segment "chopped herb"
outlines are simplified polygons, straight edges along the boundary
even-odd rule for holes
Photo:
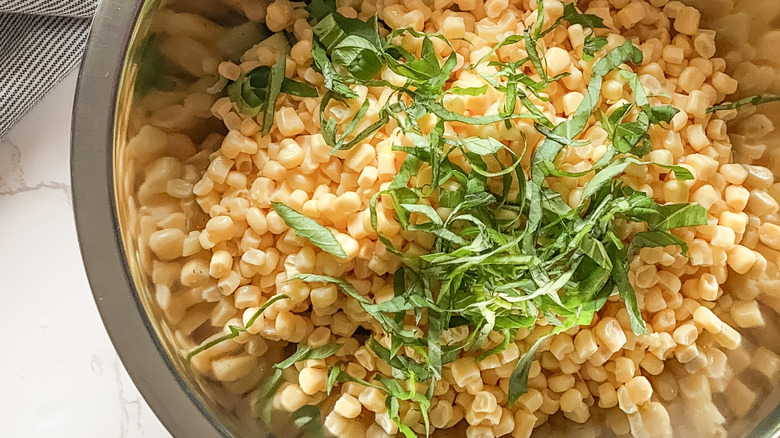
[[[269,424],[274,404],[269,401],[278,390],[283,382],[283,371],[298,362],[308,360],[316,360],[325,359],[332,356],[342,348],[343,344],[328,344],[315,348],[307,345],[297,344],[297,349],[295,353],[286,359],[274,365],[274,372],[265,382],[262,386],[253,393],[254,400],[263,402],[262,420]],[[302,419],[302,423],[308,423],[306,420]]]
[[[228,94],[232,102],[237,105],[239,112],[246,115],[255,116],[269,108],[270,104],[271,67],[267,66],[260,66],[241,76],[234,82],[228,86]],[[301,97],[317,97],[317,90],[309,85],[286,78],[283,78],[282,84],[280,92]]]
[[[541,344],[548,336],[542,336],[523,354],[513,371],[510,377],[508,393],[508,405],[509,407],[513,406],[519,397],[527,392],[527,384],[528,376],[534,356]]]
[[[564,13],[562,17],[562,20],[566,21],[573,25],[578,24],[585,28],[596,29],[606,29],[608,28],[604,23],[602,18],[596,15],[580,13],[576,8],[575,3],[566,3],[564,6]]]
[[[135,82],[134,91],[141,95],[145,95],[150,91],[154,89],[165,91],[170,91],[175,90],[180,80],[174,73],[173,65],[169,59],[162,53],[158,39],[156,34],[151,34],[142,41],[138,48],[138,52],[137,74]],[[181,74],[177,75],[181,78]]]
[[[662,247],[673,246],[680,246],[683,254],[687,253],[688,248],[685,242],[675,235],[667,231],[644,231],[636,234],[632,240],[627,253],[632,254],[642,248]]]
[[[314,245],[323,250],[345,260],[348,256],[331,231],[316,222],[312,219],[279,202],[273,202],[272,206],[275,212],[280,216],[287,226],[293,229],[298,236],[305,238]]]
[[[275,111],[275,103],[284,83],[287,55],[289,52],[289,45],[285,44],[281,53],[276,62],[271,68],[269,76],[267,92],[268,98],[263,110],[263,116],[262,135],[266,135],[272,130]]]
[[[603,49],[606,45],[608,43],[608,39],[605,37],[598,37],[591,33],[586,36],[583,47],[583,60],[588,61],[592,60],[596,53]]]
[[[711,107],[707,110],[708,114],[716,111],[737,109],[747,105],[751,105],[755,106],[773,102],[780,101],[780,96],[772,95],[760,96],[762,95],[755,95],[757,96],[748,97],[732,103],[725,103]]]
[[[280,41],[281,52],[273,66],[260,66],[241,76],[235,81],[229,84],[227,88],[228,97],[236,105],[239,112],[253,117],[262,114],[262,135],[267,135],[272,128],[275,111],[275,104],[280,93],[303,97],[315,97],[319,94],[314,87],[285,77],[286,60],[290,49],[286,40],[280,33],[271,37]]]
[[[337,6],[335,1],[331,0],[309,0],[305,3],[307,3],[306,9],[309,14],[309,18],[315,20],[320,20],[332,13],[336,12]]]
[[[269,307],[279,300],[289,298],[289,295],[281,294],[271,298],[255,312],[247,322],[246,327],[232,326],[234,325],[228,326],[230,333],[205,342],[201,345],[188,353],[187,360],[191,360],[194,356],[214,346],[230,339],[236,338],[254,324],[255,320]]]
[[[319,407],[312,405],[305,405],[292,413],[293,424],[308,437],[324,437],[323,425],[320,413]]]
[[[391,368],[392,376],[376,375],[369,382],[354,378],[337,365],[330,369],[327,384],[328,395],[337,383],[354,382],[381,389],[386,395],[388,414],[407,438],[416,435],[399,417],[402,402],[420,410],[426,429],[433,389],[445,366],[470,351],[480,360],[504,351],[522,328],[532,329],[542,317],[554,330],[534,335],[535,342],[520,358],[510,378],[508,396],[511,405],[527,390],[527,379],[534,354],[547,337],[580,325],[588,325],[611,296],[619,295],[625,304],[634,333],[644,334],[647,330],[628,276],[629,257],[642,248],[678,245],[685,253],[687,244],[669,230],[707,224],[707,210],[696,204],[658,204],[652,198],[621,183],[620,177],[630,165],[658,165],[671,171],[679,181],[694,178],[684,167],[640,161],[650,149],[650,127],[669,123],[679,110],[667,105],[652,105],[636,73],[621,71],[635,99],[607,115],[598,111],[604,77],[625,63],[642,65],[642,52],[630,40],[611,50],[595,63],[584,100],[570,118],[556,125],[557,118],[545,116],[535,102],[548,100],[545,89],[568,74],[549,77],[544,64],[544,37],[566,21],[592,30],[585,40],[584,57],[593,56],[607,45],[606,38],[593,35],[593,30],[606,28],[600,16],[579,13],[573,4],[565,4],[563,16],[546,28],[542,2],[537,12],[537,22],[522,35],[509,35],[476,64],[489,59],[499,47],[523,43],[527,58],[511,62],[490,61],[494,74],[480,73],[486,85],[462,88],[447,86],[457,63],[455,52],[440,60],[433,42],[449,40],[438,34],[423,34],[410,29],[380,30],[380,21],[351,19],[336,12],[332,2],[313,0],[307,7],[314,22],[313,65],[324,77],[325,92],[319,109],[322,134],[334,153],[365,141],[387,124],[393,122],[413,145],[392,145],[392,149],[407,154],[392,182],[369,202],[370,219],[381,243],[402,262],[393,279],[394,297],[376,304],[346,280],[321,275],[297,274],[288,279],[315,283],[332,283],[363,308],[385,333],[372,333],[365,345]],[[531,157],[530,176],[520,164],[527,145],[504,142],[496,138],[452,135],[444,124],[487,125],[499,123],[512,130],[520,118],[531,119],[544,138]],[[607,152],[591,169],[575,173],[556,168],[556,158],[564,148],[583,146],[582,133],[596,119],[609,136]],[[296,233],[324,251],[346,259],[344,249],[328,229],[283,204],[273,202],[273,208]],[[377,211],[379,207],[393,210],[402,230],[431,234],[433,243],[429,253],[421,255],[398,248],[377,230]],[[329,107],[359,98],[355,86],[388,88],[393,98],[379,109],[377,120],[363,124],[372,104],[367,100],[348,103],[358,108],[347,122],[328,118]],[[477,96],[486,94],[489,86],[503,95],[496,114],[465,116],[444,107],[444,95]],[[282,370],[301,360],[326,358],[336,353],[341,346],[329,345],[315,349],[300,344],[295,354],[275,366],[276,372],[259,393],[266,397],[280,387]],[[571,206],[546,185],[548,177],[580,177],[592,175],[583,189],[581,203]],[[311,92],[274,75],[273,67],[267,72],[268,94],[283,92],[301,95]],[[640,223],[645,229],[624,240],[617,220]],[[383,67],[404,78],[404,85],[394,85],[377,78]],[[420,39],[419,52],[412,53],[396,41],[404,35]],[[465,326],[466,339],[446,344],[446,330]],[[431,179],[422,186],[415,177],[424,168],[431,171]],[[435,126],[423,129],[422,119],[430,114],[437,116]],[[301,414],[303,425],[315,418],[313,409]],[[418,329],[407,328],[405,318],[413,316]],[[502,342],[493,342],[492,332],[502,333]],[[424,394],[415,390],[420,383],[429,388]],[[449,209],[444,216],[438,206]]]
[[[378,33],[376,17],[368,22],[357,19],[350,19],[337,12],[333,12],[322,18],[312,29],[318,43],[328,54],[332,65],[344,67],[355,78],[363,80],[370,80],[377,74],[382,67],[382,44]]]
[[[310,346],[302,344],[297,344],[297,349],[295,353],[286,359],[274,365],[274,368],[281,370],[286,369],[298,362],[309,360],[318,360],[325,359],[332,356],[342,348],[343,344],[329,344],[314,348]]]
[[[469,87],[465,88],[457,87],[452,87],[446,91],[449,93],[462,96],[475,96],[482,95],[486,94],[487,90],[487,85],[479,87]]]

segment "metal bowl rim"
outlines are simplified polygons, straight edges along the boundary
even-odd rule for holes
[[[158,418],[172,435],[178,437],[229,437],[233,436],[216,419],[193,392],[188,384],[176,370],[157,336],[132,280],[120,231],[115,200],[113,159],[116,104],[126,55],[144,0],[102,0],[97,10],[80,70],[73,113],[71,137],[71,172],[75,222],[83,261],[96,304],[113,345],[134,383]]]
[[[130,273],[119,227],[115,200],[113,156],[116,104],[126,56],[140,12],[146,0],[102,0],[99,5],[92,26],[80,70],[73,113],[71,136],[71,173],[74,214],[83,262],[100,316],[112,342],[129,375],[157,417],[174,437],[229,438],[233,436],[208,410],[177,371],[164,349],[140,300]],[[780,437],[780,404],[757,424],[749,434],[749,438]]]

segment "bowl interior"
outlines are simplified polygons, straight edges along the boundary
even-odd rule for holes
[[[121,292],[133,296],[148,333],[139,343],[153,341],[171,372],[178,376],[178,383],[195,408],[189,414],[198,413],[208,420],[204,426],[208,433],[238,436],[263,436],[267,428],[247,419],[247,403],[239,403],[229,389],[194,372],[186,359],[187,333],[170,325],[170,320],[183,317],[168,307],[170,294],[185,293],[160,285],[172,282],[167,277],[179,276],[165,262],[154,258],[147,243],[150,233],[155,231],[152,221],[166,216],[171,221],[201,224],[205,219],[195,200],[181,200],[173,210],[163,201],[155,184],[167,184],[166,179],[181,178],[181,170],[153,168],[155,158],[168,154],[180,154],[196,167],[203,164],[204,155],[192,157],[214,132],[225,134],[224,126],[211,116],[209,92],[220,85],[216,70],[220,59],[235,59],[268,32],[258,21],[247,20],[246,16],[256,19],[251,9],[240,10],[233,1],[196,2],[181,0],[148,0],[141,5],[122,62],[123,67],[114,84],[117,104],[109,110],[113,116],[107,122],[113,147],[108,156],[112,215],[119,230],[118,243],[123,250],[131,287]],[[728,72],[741,82],[737,97],[780,92],[780,57],[780,32],[777,20],[780,2],[756,2],[748,0],[691,0],[703,13],[706,27],[718,30],[719,55],[727,61]],[[758,394],[758,400],[748,414],[741,418],[729,420],[729,436],[773,437],[780,426],[780,391],[777,380],[769,381],[746,366],[735,365],[741,380]],[[744,117],[731,122],[736,161],[780,168],[780,136],[774,134],[758,137]],[[766,328],[741,330],[746,347],[741,355],[728,356],[730,363],[748,360],[759,346],[780,353],[778,318],[780,290],[774,291],[777,283],[772,283],[759,299],[767,322]],[[673,423],[682,424],[691,421],[685,416],[708,415],[680,407],[670,410]],[[780,126],[780,104],[771,104],[758,108],[776,126]],[[164,400],[166,395],[143,381],[137,382],[146,396]],[[162,419],[168,425],[193,420],[169,413]],[[92,39],[105,36],[110,32],[99,24]],[[727,411],[728,398],[720,393],[715,401]],[[194,34],[180,27],[199,25],[200,33]],[[147,176],[157,171],[162,179],[152,184]],[[257,379],[268,373],[266,369],[260,369]],[[81,94],[88,93],[82,79]],[[141,364],[129,366],[132,373]],[[94,266],[90,271],[90,278],[96,275]],[[115,326],[111,337],[118,337]],[[104,319],[112,318],[103,311]],[[88,55],[86,69],[90,68]]]

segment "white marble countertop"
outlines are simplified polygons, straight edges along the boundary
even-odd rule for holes
[[[0,291],[0,330],[4,335],[4,353],[0,358],[0,436],[34,438],[40,437],[79,438],[147,437],[162,438],[170,436],[140,395],[124,369],[104,329],[88,285],[77,242],[70,195],[69,138],[72,105],[77,76],[74,72],[17,124],[0,142],[0,275],[3,279]]]

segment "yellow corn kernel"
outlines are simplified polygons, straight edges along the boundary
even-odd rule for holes
[[[699,10],[693,7],[686,6],[677,11],[674,23],[674,29],[683,34],[694,36],[698,32],[701,19],[701,14]]]
[[[743,187],[739,186],[728,186],[725,191],[725,200],[727,205],[734,210],[739,211],[744,210],[748,203],[750,196],[750,192]]]
[[[553,391],[557,393],[562,393],[569,389],[573,387],[575,383],[575,379],[573,375],[567,374],[556,374],[548,378],[548,387]]]
[[[472,404],[470,409],[475,412],[484,413],[491,413],[496,409],[497,405],[497,401],[495,397],[492,393],[485,391],[480,391],[475,394],[474,400]]]
[[[345,418],[355,418],[359,416],[362,409],[362,406],[358,399],[351,395],[347,393],[345,393],[337,400],[334,406],[334,412]]]
[[[636,404],[632,401],[630,393],[625,386],[626,385],[621,385],[617,390],[617,397],[618,405],[621,410],[627,414],[631,414],[637,412],[637,408]]]
[[[750,194],[747,206],[747,211],[758,216],[765,216],[769,214],[777,213],[780,207],[775,199],[764,189],[755,189],[750,191]]]
[[[753,408],[759,396],[752,390],[738,379],[733,379],[726,390],[727,400],[730,409],[736,414],[738,418],[746,416]]]
[[[480,378],[480,371],[476,361],[472,358],[466,357],[455,360],[450,367],[451,372],[455,383],[459,386],[464,387],[469,384],[472,383]]]
[[[728,75],[722,72],[715,72],[712,77],[712,85],[717,92],[722,93],[727,95],[732,94],[736,92],[739,84],[737,80],[732,78]]]
[[[728,250],[727,257],[728,264],[737,274],[744,274],[748,272],[756,261],[756,255],[754,251],[741,245],[737,245],[729,251]]]
[[[700,306],[694,311],[693,315],[694,321],[697,326],[702,328],[714,335],[720,333],[725,325],[711,310],[704,306]]]
[[[732,303],[730,313],[732,318],[738,327],[743,328],[759,327],[763,326],[765,322],[757,301],[741,301],[737,300]]]
[[[697,67],[686,67],[680,74],[678,81],[679,86],[688,93],[690,93],[695,90],[701,89],[706,77]]]
[[[664,182],[663,189],[664,198],[666,202],[677,203],[687,203],[689,199],[689,190],[687,185],[685,182],[676,180],[669,180]]]
[[[615,360],[615,377],[618,382],[625,383],[629,382],[634,376],[637,370],[636,365],[633,360],[627,357],[620,357]]]
[[[458,39],[465,38],[465,32],[466,32],[464,19],[462,17],[454,16],[448,16],[443,20],[441,30],[442,34],[447,38],[452,41]]]
[[[575,349],[580,358],[586,359],[593,355],[598,350],[598,346],[593,332],[589,329],[581,329],[574,338]]]
[[[611,317],[606,317],[599,321],[594,330],[595,333],[603,345],[604,345],[612,352],[618,351],[627,341],[624,331],[615,318]]]
[[[350,150],[347,158],[345,161],[345,166],[355,172],[359,173],[367,166],[376,160],[376,150],[370,143],[361,143]]]
[[[571,63],[571,59],[569,53],[564,49],[557,47],[553,47],[548,49],[544,56],[546,61],[547,71],[550,76],[556,76],[568,70]]]
[[[617,20],[624,28],[629,29],[631,28],[645,18],[646,14],[646,9],[642,3],[630,3],[618,11],[617,16]]]

